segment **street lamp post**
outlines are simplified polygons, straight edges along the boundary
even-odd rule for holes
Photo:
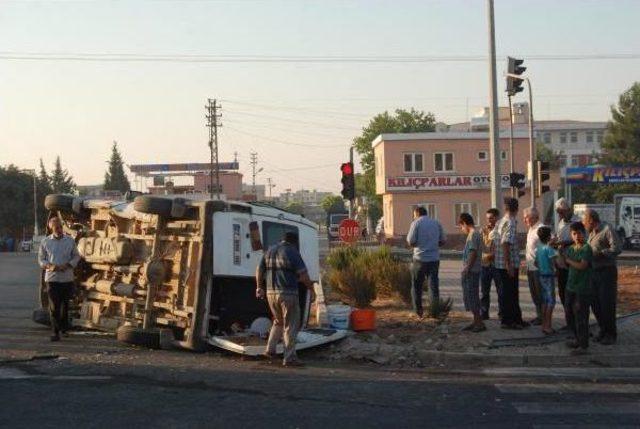
[[[501,199],[501,183],[499,153],[499,133],[498,110],[497,95],[496,72],[495,37],[494,14],[494,5],[493,0],[487,0],[488,29],[489,33],[489,61],[490,95],[490,128],[490,166],[491,188],[491,207],[498,207]]]
[[[37,178],[35,169],[23,169],[22,172],[30,174],[33,176],[33,194],[34,216],[34,237],[39,235],[38,223],[37,208]]]

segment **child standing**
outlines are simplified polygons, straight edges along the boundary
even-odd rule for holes
[[[481,265],[482,238],[479,232],[475,230],[473,217],[467,213],[461,213],[458,220],[458,223],[461,229],[467,236],[463,253],[463,269],[461,275],[462,279],[463,297],[465,310],[472,312],[474,320],[472,324],[463,329],[475,332],[480,332],[486,330],[480,311],[479,288],[480,281]]]
[[[538,228],[537,233],[540,243],[536,249],[535,260],[535,264],[538,269],[539,280],[541,289],[542,331],[546,336],[555,332],[552,327],[552,316],[555,303],[555,278],[554,265],[555,261],[558,256],[557,252],[548,245],[551,238],[551,229],[545,225]]]
[[[569,268],[565,299],[566,312],[568,325],[575,335],[575,340],[567,341],[567,346],[573,349],[572,355],[582,355],[587,353],[589,338],[589,314],[593,301],[594,292],[590,277],[591,271],[592,250],[590,246],[585,243],[585,228],[581,222],[575,222],[570,225],[571,236],[574,243],[566,251],[566,262]]]

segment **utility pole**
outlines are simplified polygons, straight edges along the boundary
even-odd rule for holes
[[[218,142],[218,128],[222,126],[219,122],[219,118],[223,115],[218,114],[218,110],[222,107],[218,104],[216,99],[208,99],[208,103],[205,107],[207,110],[206,120],[207,118],[207,126],[209,129],[209,145],[211,154],[210,161],[210,193],[212,200],[214,196],[214,171],[215,173],[215,193],[218,199],[220,199],[219,159]]]
[[[268,177],[270,178],[267,178],[267,185],[269,189],[269,200],[273,199],[272,198],[272,187],[273,189],[276,185],[272,183],[272,178]]]
[[[258,200],[257,196],[256,183],[256,178],[257,174],[264,170],[262,169],[264,168],[257,168],[258,160],[258,154],[255,152],[251,152],[250,155],[250,163],[252,167],[252,192],[256,198],[256,200]]]
[[[490,101],[490,167],[491,189],[491,207],[498,207],[501,199],[501,182],[499,158],[499,134],[498,113],[497,94],[496,71],[495,38],[494,15],[494,4],[493,0],[487,0],[488,27],[489,33],[489,59]]]

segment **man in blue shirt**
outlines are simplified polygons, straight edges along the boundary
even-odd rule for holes
[[[443,229],[439,222],[428,217],[425,207],[416,207],[414,210],[414,220],[411,225],[407,237],[407,242],[413,249],[413,261],[411,266],[412,282],[412,299],[415,312],[419,318],[423,318],[423,309],[422,300],[423,284],[426,278],[430,278],[430,297],[432,302],[437,302],[439,299],[439,280],[438,276],[439,266],[439,247],[443,246],[445,242],[445,237]]]
[[[265,356],[270,359],[275,356],[277,343],[284,337],[283,366],[298,366],[302,363],[297,359],[295,345],[301,319],[301,313],[298,295],[298,284],[301,283],[308,288],[309,293],[313,294],[313,284],[310,279],[305,265],[297,248],[299,240],[297,234],[292,232],[286,232],[281,242],[269,248],[264,254],[256,270],[256,280],[257,284],[256,297],[261,299],[266,296],[273,318],[273,322],[266,348]]]

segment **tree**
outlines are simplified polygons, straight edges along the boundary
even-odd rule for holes
[[[303,205],[297,202],[290,202],[285,206],[285,210],[295,214],[301,215],[305,212],[304,211]]]
[[[607,125],[607,131],[602,146],[602,152],[599,158],[601,164],[607,166],[615,166],[636,165],[640,164],[640,82],[636,82],[626,91],[620,95],[617,107],[611,106],[611,119]],[[640,185],[634,184],[624,184],[594,185],[588,185],[573,188],[574,202],[612,203],[614,195],[620,193],[640,193]]]
[[[321,202],[321,206],[326,213],[331,213],[342,212],[345,210],[344,201],[341,196],[335,195],[327,195]]]
[[[434,131],[436,122],[435,117],[432,113],[420,111],[411,108],[410,110],[396,109],[394,116],[387,111],[373,117],[367,126],[363,127],[361,135],[354,138],[354,147],[360,156],[363,173],[356,175],[356,196],[368,196],[368,208],[372,221],[376,222],[382,211],[382,204],[381,197],[375,194],[375,165],[374,152],[371,143],[379,135],[385,133],[401,133],[430,132]]]
[[[62,168],[60,158],[58,155],[55,162],[54,169],[50,176],[50,180],[52,192],[57,193],[73,193],[76,187],[72,177],[67,170]]]
[[[635,82],[632,86],[619,97],[618,106],[611,106],[611,111],[612,119],[608,122],[606,135],[602,145],[602,154],[600,158],[600,162],[606,165],[636,165],[640,163],[640,82]]]
[[[22,171],[14,165],[9,165],[6,167],[0,167],[0,200],[6,203],[0,205],[0,236],[9,236],[14,238],[18,238],[22,237],[23,231],[32,231],[34,220],[32,219],[33,213],[33,176]]]
[[[123,169],[124,162],[120,153],[118,150],[116,141],[113,142],[111,157],[107,164],[109,164],[107,172],[105,173],[104,190],[117,190],[123,193],[130,190],[130,183]]]
[[[42,227],[46,221],[47,215],[47,211],[44,205],[44,201],[45,197],[53,192],[50,178],[47,172],[43,162],[42,157],[39,162],[40,164],[40,170],[38,174],[37,181],[37,190],[38,212],[39,223]]]

